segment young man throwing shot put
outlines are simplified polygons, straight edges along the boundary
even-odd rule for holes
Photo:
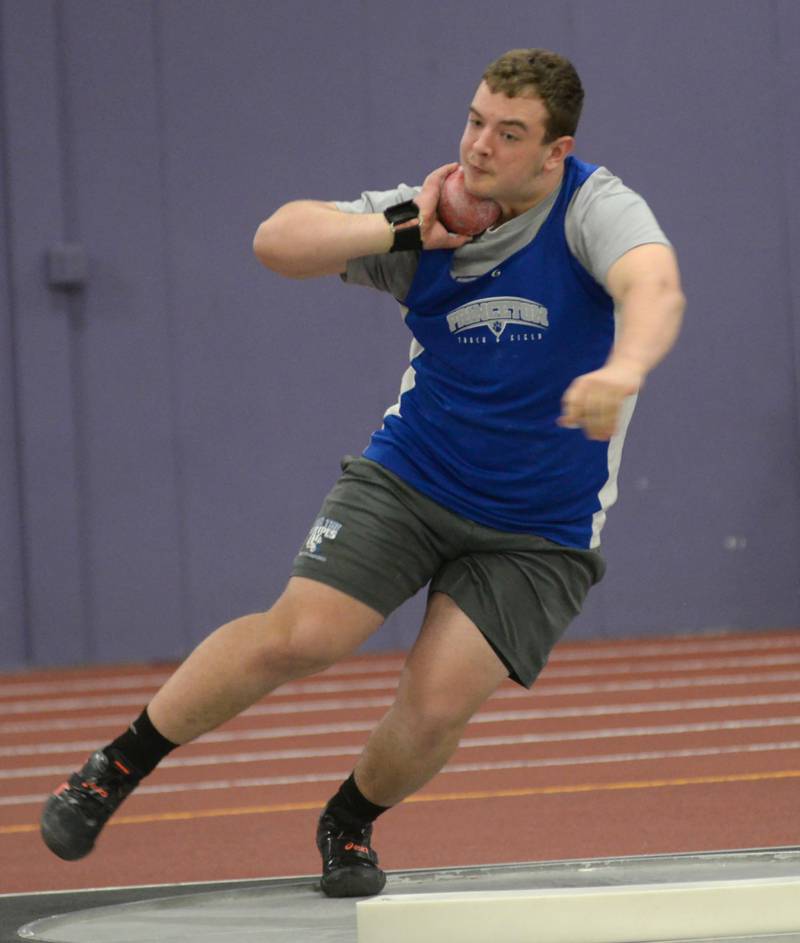
[[[426,616],[403,669],[396,700],[372,733],[351,775],[330,800],[318,822],[317,841],[322,857],[322,890],[331,897],[376,895],[386,883],[370,841],[375,818],[426,784],[452,756],[468,720],[507,677],[529,687],[605,567],[598,549],[607,510],[614,500],[622,444],[641,383],[676,341],[684,304],[674,252],[644,201],[607,170],[581,161],[572,154],[584,91],[573,65],[550,51],[530,49],[508,52],[487,68],[471,103],[459,153],[466,191],[500,205],[497,224],[475,238],[449,233],[436,213],[443,181],[457,165],[438,167],[419,186],[365,193],[353,203],[291,202],[278,209],[257,231],[253,248],[261,263],[292,278],[331,275],[388,292],[401,303],[412,338],[409,364],[396,402],[360,458],[348,458],[295,562],[286,589],[270,610],[236,619],[217,630],[194,651],[126,732],[102,749],[47,800],[42,819],[43,839],[56,854],[69,861],[87,855],[110,814],[171,750],[219,726],[285,682],[320,671],[356,650],[402,602],[429,584]]]

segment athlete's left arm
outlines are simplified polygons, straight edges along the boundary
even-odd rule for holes
[[[623,400],[640,389],[647,375],[671,349],[678,335],[685,305],[675,253],[670,247],[660,244],[647,244],[633,248],[620,257],[609,269],[605,284],[621,315],[613,348],[606,364],[600,369],[577,378],[567,389],[562,400],[562,413],[558,424],[568,428],[582,428],[589,439],[608,440],[617,430]]]

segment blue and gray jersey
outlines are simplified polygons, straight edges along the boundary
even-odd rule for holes
[[[570,547],[597,547],[608,507],[614,502],[621,448],[636,398],[627,400],[619,430],[609,443],[589,441],[581,431],[557,426],[563,393],[575,377],[604,365],[614,340],[615,307],[604,286],[605,272],[629,248],[650,242],[669,244],[643,200],[606,171],[570,157],[560,189],[539,206],[491,231],[461,249],[373,256],[349,262],[345,280],[390,291],[402,305],[405,321],[413,335],[409,367],[403,378],[399,401],[390,408],[364,453],[443,506],[473,521],[500,530],[535,534]],[[337,204],[346,211],[377,212],[418,192],[404,186],[384,193],[365,193],[358,202]]]

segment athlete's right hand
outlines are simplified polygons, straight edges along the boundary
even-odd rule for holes
[[[421,235],[424,249],[456,249],[471,241],[472,237],[455,234],[448,231],[438,218],[437,209],[443,183],[446,177],[460,165],[456,161],[442,166],[432,172],[426,177],[419,194],[414,198],[414,202],[419,206],[422,217],[422,224]]]

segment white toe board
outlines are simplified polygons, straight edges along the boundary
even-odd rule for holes
[[[449,940],[468,943],[644,943],[701,938],[786,933],[800,930],[800,877],[628,885],[608,887],[535,888],[524,890],[388,895],[357,903],[358,943],[441,943]]]

